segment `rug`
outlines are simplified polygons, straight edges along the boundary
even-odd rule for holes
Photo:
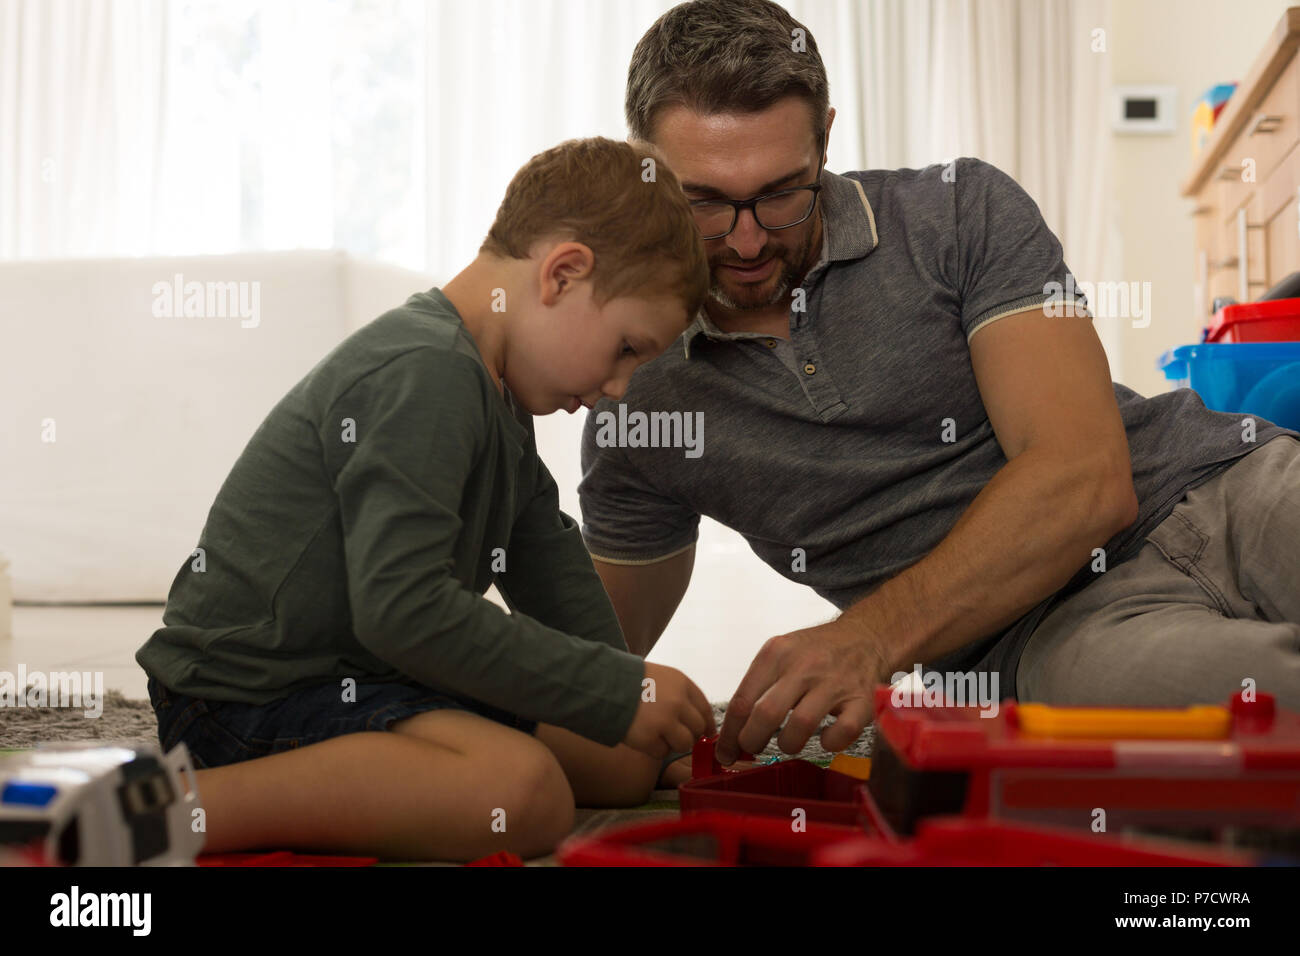
[[[152,705],[147,699],[137,700],[126,698],[120,691],[109,689],[104,692],[100,717],[86,718],[81,709],[64,707],[0,707],[0,749],[17,749],[30,748],[43,741],[59,742],[87,740],[103,740],[107,742],[158,743],[156,719]]]

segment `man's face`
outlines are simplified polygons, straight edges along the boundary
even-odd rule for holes
[[[747,199],[765,193],[813,183],[820,160],[806,100],[790,96],[759,113],[701,115],[683,106],[666,107],[655,120],[654,143],[663,151],[689,199]],[[711,299],[730,311],[766,311],[787,302],[790,290],[800,283],[819,255],[822,224],[819,203],[812,216],[797,225],[769,232],[758,225],[752,210],[741,211],[730,235],[705,242],[711,273]]]

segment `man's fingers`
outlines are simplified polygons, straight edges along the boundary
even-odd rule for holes
[[[873,716],[873,701],[868,697],[856,697],[840,703],[840,711],[835,724],[824,731],[821,736],[823,748],[833,753],[845,750],[855,743]]]
[[[752,711],[749,719],[741,730],[738,739],[739,747],[753,754],[759,754],[767,747],[774,734],[778,731],[792,709],[797,706],[804,693],[804,686],[790,679],[782,679],[770,688]]]
[[[831,696],[817,687],[813,687],[801,699],[794,703],[792,710],[778,739],[778,746],[786,754],[798,754],[818,728],[823,718],[829,713],[835,702]]]
[[[745,741],[757,741],[761,728],[747,730],[754,708],[779,678],[781,667],[781,646],[776,637],[767,641],[754,659],[728,705],[715,754],[721,763],[732,763],[742,747],[755,754],[766,747],[768,739],[784,717],[786,710],[782,710],[756,749],[746,747],[740,736],[745,729]]]

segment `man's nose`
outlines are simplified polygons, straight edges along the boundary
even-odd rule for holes
[[[758,223],[751,208],[739,211],[734,229],[726,238],[727,245],[742,259],[754,259],[760,255],[765,244],[767,233]]]

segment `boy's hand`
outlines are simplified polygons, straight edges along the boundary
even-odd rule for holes
[[[685,756],[665,766],[657,785],[657,789],[675,789],[692,778],[692,756]]]
[[[673,752],[690,752],[697,738],[717,734],[712,708],[702,691],[681,672],[674,668],[647,662],[645,666],[645,676],[653,681],[644,693],[635,717],[623,741],[626,745],[654,757],[662,758]]]

